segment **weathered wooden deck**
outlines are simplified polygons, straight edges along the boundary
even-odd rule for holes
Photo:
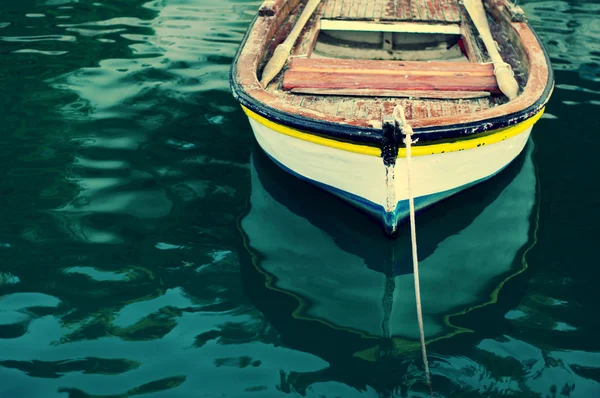
[[[463,115],[480,112],[505,102],[503,96],[493,96],[481,98],[445,99],[396,98],[376,97],[360,97],[331,95],[325,96],[295,93],[282,89],[283,74],[267,87],[267,91],[292,106],[332,116],[351,119],[360,118],[377,125],[381,122],[383,116],[391,114],[397,103],[404,107],[407,119],[411,120]],[[310,58],[318,30],[318,19],[360,20],[365,21],[410,21],[444,23],[459,23],[461,19],[455,0],[326,0],[318,7],[312,26],[307,26],[297,43],[294,52],[294,57]],[[283,37],[290,30],[295,21],[296,14],[282,27]]]
[[[380,21],[410,21],[423,22],[428,21],[440,23],[456,23],[460,22],[460,16],[455,0],[326,0],[321,17],[327,19],[361,20]]]
[[[279,96],[291,105],[333,116],[351,119],[356,118],[361,118],[370,122],[375,125],[379,125],[383,116],[388,116],[392,114],[394,107],[398,104],[402,105],[405,110],[407,119],[423,119],[448,116],[464,115],[482,111],[503,102],[500,97],[492,97],[473,99],[438,100],[434,99],[420,100],[421,99],[376,98],[303,95],[288,92],[278,91]]]

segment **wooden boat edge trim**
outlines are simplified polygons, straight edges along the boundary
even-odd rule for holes
[[[412,156],[423,156],[455,152],[477,148],[482,146],[495,144],[518,135],[534,125],[543,115],[545,108],[541,108],[541,110],[527,119],[517,124],[507,127],[485,132],[484,136],[475,137],[469,136],[468,138],[452,142],[418,146],[414,146],[412,152]],[[376,147],[354,144],[335,140],[318,136],[276,123],[254,112],[242,105],[242,109],[248,117],[254,120],[258,123],[274,131],[291,137],[316,144],[350,152],[371,156],[381,157],[381,149]],[[398,151],[398,157],[406,157],[406,149],[401,147]]]

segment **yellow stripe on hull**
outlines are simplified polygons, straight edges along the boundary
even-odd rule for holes
[[[484,136],[477,138],[466,138],[455,142],[418,146],[412,146],[412,156],[422,156],[460,151],[477,148],[486,145],[492,145],[518,135],[524,132],[535,124],[543,114],[544,109],[541,109],[538,113],[524,121],[515,125],[487,132]],[[272,121],[251,111],[242,105],[242,108],[248,117],[265,126],[279,133],[305,141],[320,145],[360,154],[379,157],[381,156],[381,149],[376,147],[349,143],[321,137],[279,124]],[[406,157],[406,152],[405,148],[400,148],[398,152],[398,157]]]
[[[356,153],[379,157],[381,156],[381,149],[376,147],[353,144],[325,138],[306,133],[289,127],[278,124],[251,111],[242,105],[242,107],[247,116],[276,132],[316,144]]]

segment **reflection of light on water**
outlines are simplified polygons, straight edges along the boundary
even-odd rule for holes
[[[96,281],[102,282],[111,281],[125,281],[129,279],[128,275],[124,271],[123,273],[111,271],[100,270],[93,267],[77,266],[63,269],[63,272],[67,274],[78,274],[86,276]]]
[[[520,3],[537,34],[539,34],[547,49],[553,62],[553,66],[555,70],[577,71],[584,80],[600,81],[600,26],[598,19],[600,12],[600,4],[592,2],[580,1],[544,0],[540,1],[532,0],[527,0]]]
[[[50,243],[35,234],[47,225],[26,226],[30,240],[35,242],[41,264],[34,264],[15,286],[13,274],[0,274],[3,288],[38,289],[49,294],[35,296],[11,295],[0,298],[0,381],[0,396],[89,396],[152,394],[157,397],[191,396],[259,396],[280,394],[279,386],[289,375],[325,369],[327,363],[313,355],[284,348],[259,312],[247,304],[237,286],[240,266],[232,248],[231,233],[234,229],[238,192],[222,175],[233,170],[245,184],[247,148],[231,156],[232,151],[212,151],[203,140],[221,146],[224,138],[205,138],[211,134],[237,134],[239,129],[231,129],[231,113],[240,111],[228,92],[227,72],[232,57],[259,3],[238,1],[162,1],[147,3],[145,10],[130,2],[111,3],[47,0],[48,5],[77,3],[75,7],[50,9],[46,15],[59,14],[51,29],[60,31],[53,41],[34,40],[23,44],[44,52],[44,43],[62,42],[67,49],[59,76],[45,80],[54,90],[67,95],[58,102],[47,96],[44,106],[55,106],[63,121],[72,122],[61,138],[77,149],[75,154],[59,152],[57,158],[67,158],[73,163],[57,165],[60,184],[76,187],[42,210],[52,215],[51,226],[60,225],[71,241],[58,231]],[[218,200],[231,213],[212,216],[206,210]],[[210,220],[197,226],[189,218],[204,213]],[[218,198],[198,205],[190,202],[212,196]],[[235,142],[249,143],[250,137]],[[85,17],[99,20],[82,22]],[[43,141],[49,147],[62,147]]]
[[[149,2],[145,7],[158,13],[157,17],[151,20],[143,20],[133,17],[121,17],[108,20],[59,25],[68,31],[89,37],[97,37],[116,34],[130,43],[128,46],[134,58],[102,59],[98,66],[79,69],[52,81],[54,88],[73,90],[92,107],[93,111],[86,114],[87,117],[96,118],[125,117],[124,112],[135,112],[156,107],[156,101],[139,99],[146,93],[154,91],[185,102],[188,93],[199,93],[214,90],[229,90],[227,75],[230,61],[246,28],[247,17],[239,13],[238,6],[226,5],[222,1],[212,0],[200,2],[192,1]],[[123,109],[122,104],[129,104],[128,108]],[[245,3],[243,9],[251,7]],[[65,112],[72,113],[66,107]]]
[[[220,343],[215,337],[220,334],[219,330],[230,325],[236,325],[242,329],[252,330],[256,321],[249,316],[200,311],[196,312],[183,312],[177,319],[177,323],[169,333],[161,338],[145,341],[129,341],[116,337],[104,337],[92,340],[69,341],[61,342],[64,332],[59,320],[51,316],[42,317],[31,321],[27,334],[11,340],[0,339],[0,352],[3,361],[11,361],[11,367],[0,367],[0,377],[11,380],[10,389],[4,382],[0,387],[0,392],[20,391],[20,396],[38,396],[37,391],[55,392],[60,389],[79,390],[92,395],[111,395],[123,394],[146,383],[154,382],[153,396],[164,397],[179,395],[197,396],[198,392],[210,396],[225,394],[233,396],[257,396],[277,393],[275,386],[280,384],[282,375],[292,372],[308,372],[317,371],[326,367],[326,362],[312,355],[260,342],[235,342],[231,344]],[[34,383],[29,375],[18,369],[27,366],[28,361],[38,361],[48,364],[48,371],[53,373],[53,367],[78,359],[116,361],[122,364],[111,366],[122,370],[104,374],[103,368],[83,370],[83,364],[74,364],[72,369],[57,373],[61,377],[36,378]],[[161,381],[171,378],[182,378],[186,381],[177,387],[177,393],[168,390],[174,386],[162,385]],[[212,333],[214,337],[210,338],[197,348],[197,337]],[[236,380],[236,383],[224,383],[224,380]],[[252,395],[252,388],[259,395]]]
[[[190,180],[176,184],[167,191],[161,182],[185,174],[175,165],[139,172],[134,169],[140,166],[122,159],[135,157],[135,151],[152,144],[152,134],[175,120],[186,116],[185,108],[174,105],[194,100],[204,92],[229,91],[227,76],[230,62],[245,31],[250,17],[247,12],[253,4],[224,3],[216,0],[199,2],[182,0],[148,2],[143,7],[156,13],[154,18],[123,16],[101,20],[74,23],[64,22],[57,26],[86,40],[103,41],[100,49],[126,45],[128,57],[99,59],[97,65],[78,69],[49,80],[52,87],[77,93],[78,98],[58,110],[65,119],[73,121],[71,139],[86,151],[77,156],[69,181],[77,185],[78,195],[68,204],[51,212],[58,220],[63,229],[76,239],[91,243],[123,243],[124,239],[116,227],[108,230],[98,223],[91,222],[93,215],[106,214],[132,217],[143,220],[167,217],[173,208],[173,195],[192,199],[206,195],[203,181]],[[164,145],[178,151],[188,151],[193,158],[200,147],[198,142],[171,137],[164,140]],[[227,121],[223,115],[208,114],[204,117],[209,125],[222,125]],[[89,176],[95,171],[115,177],[104,178]],[[89,123],[112,122],[97,128]],[[163,106],[167,101],[175,101],[175,104]],[[139,188],[154,185],[155,189]],[[104,42],[112,37],[112,43]]]
[[[20,282],[20,281],[19,277],[14,275],[10,273],[6,273],[0,272],[0,286],[4,284],[5,285],[14,285]]]

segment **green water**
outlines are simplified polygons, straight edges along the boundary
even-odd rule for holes
[[[0,12],[0,164],[0,398],[73,397],[428,397],[418,345],[406,225],[396,241],[387,240],[373,222],[335,199],[280,172],[257,148],[248,123],[228,89],[228,66],[260,2],[240,0],[164,0],[148,2],[133,0],[4,0]],[[435,207],[418,217],[424,313],[434,397],[600,397],[600,333],[597,247],[600,197],[596,182],[600,94],[600,7],[599,1],[522,1],[555,66],[557,86],[546,114],[534,130],[532,142],[514,164],[496,178]]]

